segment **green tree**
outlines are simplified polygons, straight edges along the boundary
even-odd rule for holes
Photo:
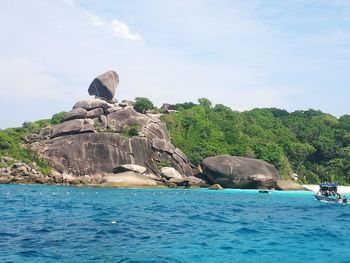
[[[211,108],[212,104],[212,103],[209,99],[205,98],[200,98],[199,97],[198,102],[201,106],[203,106],[207,108]]]
[[[59,124],[63,122],[63,119],[62,121],[64,114],[67,112],[63,111],[58,113],[57,113],[52,116],[51,121],[50,121],[52,125],[54,125]]]
[[[150,110],[154,108],[154,106],[152,102],[147,98],[143,97],[136,97],[135,99],[134,108],[137,112],[144,113],[148,110]]]
[[[316,149],[311,145],[307,144],[299,143],[294,143],[292,142],[285,146],[286,152],[287,157],[290,161],[294,169],[294,172],[298,174],[301,167],[308,157],[309,156],[314,153]]]
[[[140,128],[138,124],[136,123],[133,124],[129,126],[125,126],[122,132],[120,133],[126,137],[131,137],[140,135],[139,134]]]

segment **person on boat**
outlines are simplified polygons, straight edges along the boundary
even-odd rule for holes
[[[337,199],[341,199],[341,194],[337,192]]]
[[[330,195],[329,190],[325,190],[323,194],[324,194],[324,196],[328,197]]]

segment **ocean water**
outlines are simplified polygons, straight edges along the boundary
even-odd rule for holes
[[[228,190],[220,191],[198,190],[122,189],[83,188],[29,185],[0,185],[0,262],[166,262],[333,262],[350,262],[350,206],[342,205],[326,204],[315,201],[311,192],[274,192],[270,194],[261,194],[253,190]]]

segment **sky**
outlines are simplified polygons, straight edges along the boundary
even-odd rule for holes
[[[70,110],[77,101],[90,98],[87,89],[94,78],[108,70],[115,70],[121,79],[115,95],[118,100],[147,97],[157,105],[190,101],[196,102],[198,98],[208,98],[215,104],[223,104],[240,111],[261,107],[278,107],[289,111],[314,109],[329,113],[337,117],[350,113],[349,105],[350,89],[350,0],[215,0],[51,0],[0,0],[0,108],[0,128],[21,126],[23,122],[49,118],[55,113]]]

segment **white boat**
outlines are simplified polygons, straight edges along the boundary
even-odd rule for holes
[[[350,204],[350,200],[349,202],[345,197],[342,197],[340,193],[339,194],[337,190],[338,186],[337,184],[333,184],[328,183],[324,184],[320,184],[320,189],[317,194],[314,195],[315,198],[319,201],[326,203],[346,204]]]
[[[314,195],[315,198],[320,201],[326,203],[342,203],[343,201],[343,199],[340,199],[328,197],[320,195]]]

